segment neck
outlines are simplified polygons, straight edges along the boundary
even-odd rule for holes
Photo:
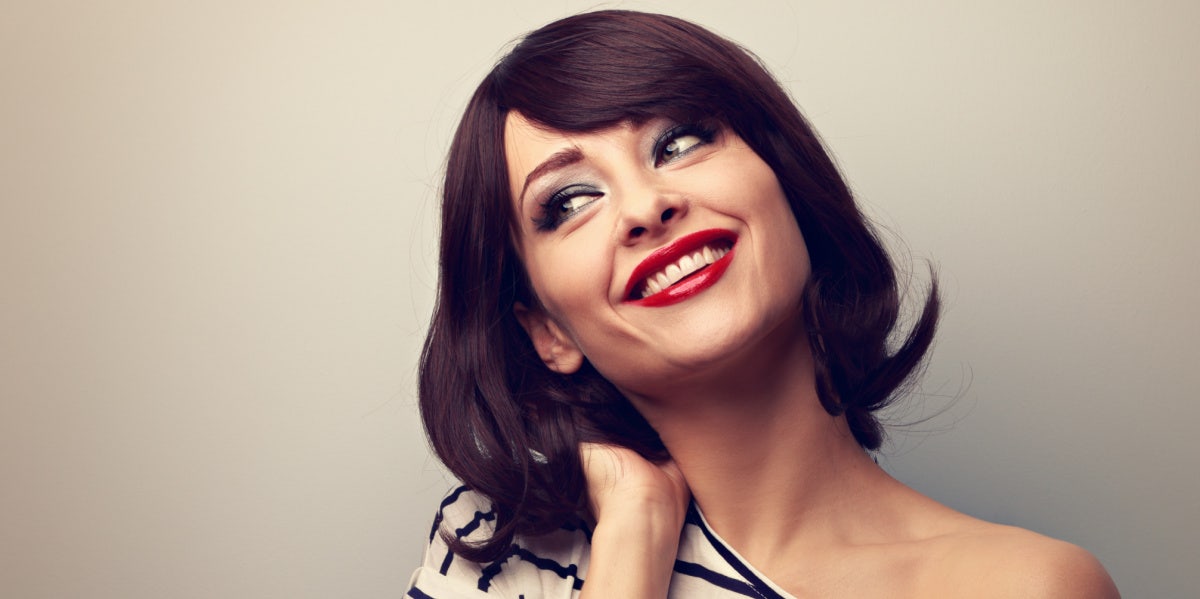
[[[711,526],[752,563],[766,563],[771,555],[788,555],[800,543],[826,543],[854,535],[853,513],[864,507],[853,502],[869,502],[872,494],[895,482],[876,466],[854,439],[843,417],[831,417],[822,407],[817,396],[811,351],[802,337],[704,379],[655,397],[633,396],[634,402],[658,432],[683,472],[694,497]]]

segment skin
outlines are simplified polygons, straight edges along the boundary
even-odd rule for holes
[[[987,523],[949,509],[893,480],[856,444],[843,418],[828,415],[817,400],[812,359],[799,308],[809,266],[803,239],[773,172],[739,137],[722,130],[709,140],[684,136],[676,140],[685,151],[667,157],[655,143],[674,123],[656,121],[579,134],[542,129],[513,112],[506,122],[506,150],[514,207],[522,224],[518,245],[540,306],[517,306],[516,313],[549,369],[571,373],[587,359],[632,401],[659,433],[674,459],[655,466],[626,449],[588,445],[581,450],[596,527],[584,597],[665,597],[689,494],[693,496],[716,532],[769,579],[798,597],[1119,597],[1111,580],[1095,558],[1080,548],[1024,530]],[[624,289],[635,266],[654,250],[686,234],[715,227],[737,234],[734,259],[717,284],[675,305],[652,308],[626,303]],[[535,224],[544,218],[543,201],[558,189],[586,183],[590,195],[570,200],[570,216],[551,229]],[[537,166],[567,150],[578,159],[547,171]]]

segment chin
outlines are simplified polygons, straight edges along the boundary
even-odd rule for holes
[[[727,322],[709,323],[722,325],[704,330],[690,329],[688,335],[673,339],[670,346],[657,348],[652,357],[638,352],[627,353],[620,363],[599,364],[592,362],[598,371],[627,395],[657,398],[666,398],[679,393],[691,393],[698,387],[705,388],[722,387],[764,368],[772,368],[782,355],[790,353],[786,347],[781,348],[772,332],[780,330],[779,326],[739,327]],[[790,344],[807,344],[807,339],[802,334],[791,336]],[[643,358],[631,364],[628,356],[637,354]]]

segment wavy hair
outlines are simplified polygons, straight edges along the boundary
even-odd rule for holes
[[[432,447],[452,473],[493,502],[496,517],[493,537],[478,546],[447,538],[454,551],[474,561],[491,561],[509,546],[514,534],[541,535],[576,520],[586,504],[584,477],[577,448],[581,441],[600,441],[628,447],[655,461],[668,456],[657,434],[618,390],[587,364],[576,373],[564,376],[546,369],[514,315],[514,302],[537,303],[514,243],[519,225],[511,205],[504,147],[504,122],[510,110],[548,128],[570,132],[587,132],[663,116],[681,123],[714,118],[732,129],[775,171],[802,232],[812,269],[802,300],[821,404],[831,415],[844,415],[856,440],[866,449],[878,449],[884,433],[874,413],[892,401],[920,365],[934,337],[939,307],[936,280],[910,330],[898,331],[901,297],[893,264],[820,141],[791,99],[755,57],[735,44],[695,24],[671,16],[625,11],[598,11],[565,18],[530,33],[503,57],[477,88],[453,138],[443,190],[438,297],[421,358],[419,388],[421,414]],[[889,349],[889,336],[901,338]]]

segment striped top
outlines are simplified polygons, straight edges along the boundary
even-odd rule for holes
[[[454,555],[440,536],[439,530],[452,531],[456,537],[479,541],[491,534],[495,515],[485,498],[460,486],[442,502],[435,518],[423,564],[413,574],[406,597],[417,599],[568,599],[578,597],[587,576],[591,532],[584,527],[570,525],[547,535],[528,538],[518,536],[505,554],[495,562],[479,564]],[[713,531],[693,503],[689,509],[680,542],[668,595],[672,599],[742,598],[769,599],[793,598],[749,565]]]

